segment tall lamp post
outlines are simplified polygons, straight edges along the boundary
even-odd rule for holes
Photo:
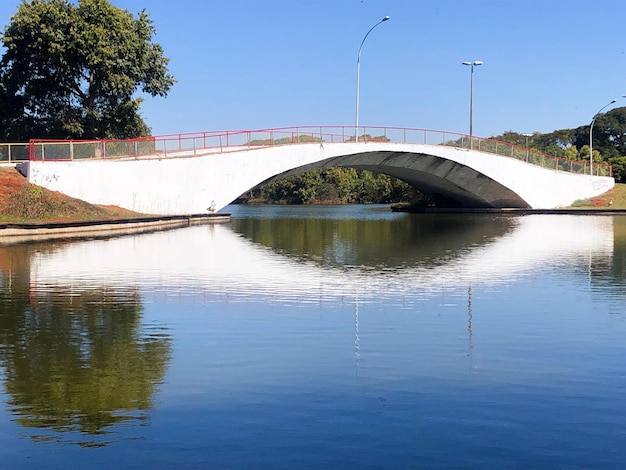
[[[614,99],[601,108],[593,117],[590,125],[589,138],[590,161],[590,175],[593,176],[593,152],[592,143],[593,135],[592,137],[593,128],[595,121],[598,116],[604,109],[617,101],[617,99]]]
[[[373,29],[384,22],[389,20],[390,16],[386,16],[380,20],[380,21],[370,28],[370,29],[365,35],[361,43],[358,51],[357,62],[357,73],[356,96],[356,109],[355,132],[355,140],[357,143],[359,139],[358,135],[359,127],[359,105],[360,83],[360,58],[363,45],[366,39]]]
[[[473,148],[473,89],[473,80],[474,66],[479,66],[484,63],[481,61],[474,61],[470,62],[466,61],[461,63],[464,65],[470,66],[470,111],[469,126],[470,148]]]

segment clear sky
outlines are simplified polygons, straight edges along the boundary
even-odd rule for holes
[[[620,98],[614,106],[626,105],[626,35],[626,0],[272,0],[111,0],[112,4],[135,13],[146,8],[158,30],[154,40],[161,44],[170,60],[169,70],[178,80],[167,98],[146,98],[141,113],[155,135],[184,132],[319,125],[354,125],[356,110],[357,49],[368,30],[387,14],[391,19],[375,28],[366,40],[361,54],[359,124],[366,125],[413,127],[469,133],[470,68],[460,62],[480,60],[485,64],[474,69],[473,134],[488,137],[510,130],[522,133],[545,132],[588,124],[595,113],[614,98]],[[0,0],[0,24],[7,25],[20,0]]]

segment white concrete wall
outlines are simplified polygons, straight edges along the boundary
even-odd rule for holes
[[[115,205],[147,214],[176,214],[205,213],[213,203],[218,211],[240,195],[266,179],[288,170],[339,156],[380,151],[423,153],[449,159],[467,166],[508,187],[535,208],[552,208],[569,205],[577,199],[585,199],[604,193],[614,185],[614,178],[584,176],[548,170],[513,159],[490,154],[448,147],[416,144],[370,143],[307,144],[261,148],[244,151],[212,154],[199,157],[115,161],[99,160],[67,162],[30,162],[29,182],[96,204]]]

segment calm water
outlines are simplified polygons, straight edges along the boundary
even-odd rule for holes
[[[341,207],[228,207],[233,219],[228,223],[110,239],[0,246],[0,469],[122,468],[562,468],[626,468],[626,216],[398,215],[381,206]]]

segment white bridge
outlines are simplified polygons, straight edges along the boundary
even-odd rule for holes
[[[575,200],[592,198],[614,187],[609,165],[595,164],[591,176],[588,162],[566,160],[493,139],[482,139],[449,132],[383,127],[366,127],[356,142],[353,127],[296,127],[253,131],[230,131],[150,137],[123,141],[30,141],[30,161],[18,165],[30,182],[95,204],[115,205],[147,214],[185,214],[218,211],[252,188],[270,180],[320,168],[349,167],[383,173],[403,180],[426,194],[455,207],[480,208],[518,208],[549,209],[571,205]]]

